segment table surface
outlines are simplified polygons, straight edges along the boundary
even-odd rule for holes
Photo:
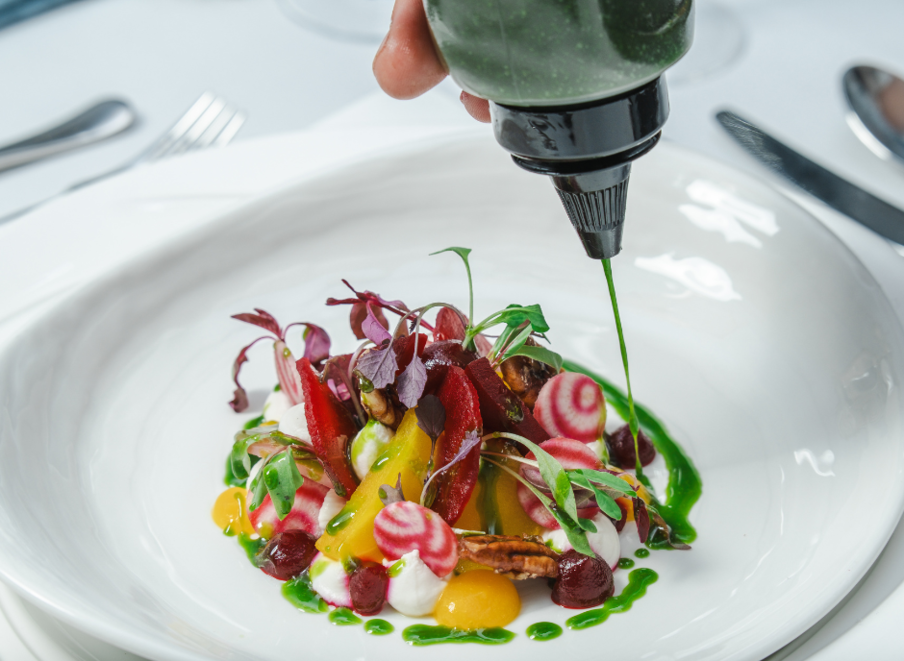
[[[128,99],[140,113],[140,125],[122,136],[56,159],[0,174],[0,216],[53,194],[72,183],[113,168],[138,152],[166,129],[203,90],[216,91],[249,114],[237,141],[303,129],[384,126],[393,122],[434,128],[472,126],[455,99],[458,91],[450,80],[417,102],[398,102],[380,98],[369,68],[377,43],[342,41],[297,25],[271,0],[84,0],[0,32],[0,144],[31,134],[99,98],[114,96]],[[725,107],[737,110],[834,171],[904,208],[904,167],[877,159],[847,128],[839,78],[854,63],[875,63],[904,73],[904,42],[900,38],[904,4],[899,0],[722,0],[699,0],[695,49],[668,74],[672,111],[664,136],[785,188],[739,149],[713,122],[714,111]],[[904,529],[900,528],[860,589],[820,628],[772,658],[828,661],[895,651],[904,656],[904,643],[891,637],[892,623],[904,614],[904,590],[894,591],[904,578]],[[889,244],[847,219],[806,198],[796,197],[840,236],[869,267],[904,320],[904,267]],[[52,629],[56,626],[0,590],[0,609],[12,614],[11,624],[0,618],[0,660],[64,659],[53,647],[34,649],[34,638],[21,635],[21,627]],[[79,641],[85,659],[99,658],[88,640]],[[17,276],[0,266],[0,281]],[[15,631],[33,647],[23,645]]]

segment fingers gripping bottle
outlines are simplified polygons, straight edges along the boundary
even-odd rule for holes
[[[670,109],[663,73],[689,50],[693,34],[693,0],[423,0],[435,43],[453,79],[467,92],[489,100],[495,138],[521,168],[549,176],[590,258],[609,259],[620,251],[631,162],[656,146]]]

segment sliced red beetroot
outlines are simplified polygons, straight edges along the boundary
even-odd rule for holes
[[[292,530],[301,530],[318,538],[323,532],[318,522],[318,517],[326,494],[330,488],[307,479],[301,487],[297,490],[292,508],[286,517],[280,521],[269,494],[267,494],[259,507],[251,512],[250,507],[252,495],[250,490],[247,496],[249,511],[249,519],[257,532],[267,538],[274,534]]]
[[[569,437],[587,443],[600,439],[606,419],[606,406],[602,391],[597,383],[586,375],[566,372],[558,374],[543,385],[535,404],[533,414],[542,427],[552,435]]]
[[[583,468],[595,470],[601,469],[602,465],[596,454],[584,444],[577,440],[558,437],[541,443],[541,447],[557,460],[565,469],[572,469]],[[560,525],[539,500],[527,487],[519,483],[517,487],[517,496],[526,514],[537,524],[548,529],[559,529]],[[583,518],[592,518],[598,511],[597,506],[579,509],[578,514]],[[529,453],[526,457],[531,459],[535,458],[533,453]]]
[[[454,311],[445,307],[441,307],[437,315],[434,330],[434,338],[436,341],[451,340],[464,340],[466,331],[465,324],[460,315]]]
[[[427,372],[427,382],[424,390],[424,394],[434,394],[444,379],[449,366],[455,366],[463,369],[472,362],[478,359],[478,355],[474,352],[464,349],[459,340],[444,340],[435,342],[427,346],[422,356]]]
[[[477,393],[480,404],[480,409],[485,433],[492,432],[507,432],[520,435],[538,444],[549,439],[550,435],[540,425],[523,402],[507,387],[486,358],[481,358],[469,364],[466,369],[467,374]]]
[[[410,501],[397,501],[382,509],[375,518],[373,532],[376,543],[382,553],[390,560],[397,560],[407,553],[417,550],[422,561],[439,577],[445,577],[454,569],[458,561],[458,549],[457,540],[450,526],[435,512]]]
[[[482,422],[479,399],[474,388],[463,369],[451,365],[437,394],[446,412],[444,431],[437,441],[435,457],[435,467],[438,471],[451,462],[462,448],[467,433],[472,432],[482,433]],[[480,454],[479,442],[464,458],[435,478],[436,495],[431,506],[445,521],[451,524],[458,520],[470,497],[478,478]]]
[[[397,338],[393,342],[393,348],[397,358],[398,368],[396,372],[396,378],[405,370],[411,362],[414,354],[415,344],[415,335],[409,335]],[[418,356],[422,358],[427,346],[428,338],[427,334],[420,332],[417,336],[417,344]]]
[[[350,497],[357,487],[357,481],[350,462],[347,447],[356,435],[358,430],[351,415],[332,392],[326,384],[322,384],[307,358],[301,358],[296,365],[301,378],[305,402],[305,415],[314,450],[332,481],[338,494],[346,498]]]

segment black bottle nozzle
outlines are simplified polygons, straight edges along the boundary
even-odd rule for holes
[[[561,108],[523,108],[490,104],[497,141],[510,152],[518,165],[532,172],[549,175],[571,222],[578,234],[588,256],[594,259],[609,259],[620,253],[628,187],[632,161],[646,153],[658,143],[669,109],[664,80],[659,78],[631,92],[591,104]]]

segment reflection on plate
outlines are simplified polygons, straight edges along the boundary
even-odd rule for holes
[[[410,648],[396,635],[376,639],[295,611],[279,596],[278,585],[251,567],[237,545],[225,542],[208,517],[210,504],[222,488],[219,457],[225,458],[238,419],[225,404],[231,397],[229,366],[247,331],[227,316],[256,305],[282,318],[299,318],[337,329],[347,311],[322,306],[325,299],[342,291],[341,277],[403,300],[466,300],[458,263],[425,256],[446,245],[471,245],[479,315],[515,300],[543,304],[559,351],[620,382],[620,360],[600,266],[584,257],[546,180],[517,170],[492,142],[467,142],[359,166],[258,202],[75,294],[0,355],[0,442],[9,460],[0,464],[0,569],[9,581],[52,614],[114,644],[152,659],[253,658],[458,658],[462,647]],[[673,146],[663,145],[635,167],[624,251],[614,262],[637,399],[656,411],[693,458],[703,477],[704,494],[691,516],[700,536],[691,553],[656,552],[646,561],[661,577],[635,608],[592,630],[567,632],[553,644],[557,653],[580,657],[604,652],[612,658],[761,659],[825,615],[863,575],[891,532],[902,507],[901,424],[902,332],[873,280],[845,248],[800,209],[761,184]],[[500,648],[468,647],[468,655],[522,657],[539,653],[523,628],[539,619],[562,623],[571,614],[543,599],[527,599],[513,643]],[[251,358],[246,384],[261,390],[272,383],[269,360]],[[388,615],[399,630],[410,621]]]

